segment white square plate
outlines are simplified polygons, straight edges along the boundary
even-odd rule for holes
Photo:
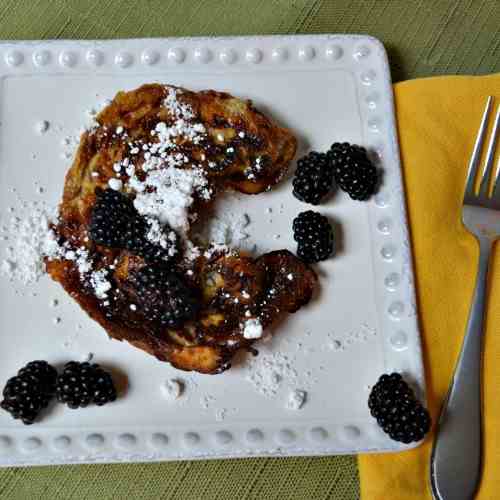
[[[377,427],[366,406],[369,389],[383,372],[401,371],[423,391],[424,382],[413,285],[413,276],[395,126],[391,83],[385,50],[379,41],[368,36],[322,35],[233,38],[152,39],[148,40],[22,42],[0,44],[1,103],[0,150],[0,227],[7,226],[0,248],[2,256],[14,237],[7,230],[12,216],[23,217],[28,209],[21,202],[43,201],[56,206],[71,159],[66,157],[64,139],[84,123],[86,111],[119,91],[155,81],[180,85],[196,90],[213,87],[250,100],[297,134],[300,144],[299,156],[312,149],[324,151],[336,140],[362,144],[377,154],[384,179],[379,194],[366,203],[354,202],[340,191],[317,209],[336,222],[337,255],[317,266],[321,287],[319,297],[280,326],[270,341],[257,344],[258,358],[244,357],[230,370],[214,377],[181,372],[124,343],[108,340],[106,334],[47,276],[28,288],[2,277],[0,281],[0,385],[31,359],[45,359],[58,365],[93,352],[97,362],[125,373],[129,383],[127,393],[111,406],[74,411],[55,403],[39,422],[29,428],[0,411],[0,462],[4,465],[158,460],[258,456],[320,455],[375,451],[398,451],[409,447],[390,441]],[[262,251],[283,248],[295,249],[290,225],[297,212],[311,208],[292,197],[289,178],[272,191],[255,197],[240,195],[228,198],[221,206],[250,215],[249,238]],[[161,383],[171,378],[183,379],[186,393],[176,402],[167,402],[160,390]],[[307,390],[307,403],[299,410],[286,409],[287,398],[293,389]],[[270,375],[266,362],[281,363],[282,379],[259,386],[260,377]],[[50,127],[44,134],[36,133],[37,124],[46,119]],[[57,308],[48,307],[53,298],[59,301]]]

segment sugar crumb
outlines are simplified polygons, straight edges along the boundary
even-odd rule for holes
[[[306,391],[298,389],[291,391],[288,397],[288,400],[286,404],[286,408],[292,410],[298,410],[302,408],[306,401],[307,395]]]
[[[38,121],[35,125],[35,131],[40,135],[41,135],[45,134],[48,130],[50,126],[50,125],[49,121],[45,120],[40,120],[42,121]]]
[[[184,382],[178,379],[167,379],[161,386],[161,390],[163,395],[168,401],[172,402],[180,398],[184,391],[185,386]]]
[[[111,189],[119,191],[123,187],[123,183],[121,180],[112,178],[108,180],[108,185]]]
[[[252,318],[246,320],[243,327],[243,334],[244,338],[249,339],[254,339],[261,338],[263,334],[263,328],[261,323],[258,318]]]

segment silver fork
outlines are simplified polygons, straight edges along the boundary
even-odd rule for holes
[[[481,393],[482,341],[484,329],[488,267],[493,244],[500,237],[500,183],[499,178],[500,160],[497,165],[492,194],[489,188],[492,174],[500,119],[500,107],[497,111],[487,151],[478,192],[476,188],[476,179],[493,100],[490,95],[487,102],[469,165],[469,169],[463,202],[462,221],[467,230],[475,236],[479,244],[480,251],[478,272],[466,332],[458,361],[448,393],[442,408],[431,458],[431,485],[434,498],[442,500],[453,500],[472,499],[477,489],[481,474],[482,450]]]

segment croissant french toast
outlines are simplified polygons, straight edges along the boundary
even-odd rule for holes
[[[47,271],[112,338],[125,341],[180,369],[213,374],[228,369],[235,351],[249,349],[265,328],[278,321],[286,313],[293,313],[310,300],[317,282],[315,272],[287,250],[279,250],[254,258],[236,250],[193,241],[192,228],[199,216],[208,214],[218,194],[229,189],[255,195],[269,189],[282,178],[295,154],[296,140],[289,131],[278,126],[253,107],[251,103],[221,92],[209,91],[195,92],[168,85],[150,84],[129,92],[119,92],[114,99],[97,117],[97,124],[82,135],[74,162],[67,174],[58,219],[53,225],[54,251],[46,260]]]

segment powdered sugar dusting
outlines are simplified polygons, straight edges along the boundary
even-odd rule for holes
[[[203,194],[208,182],[200,168],[184,169],[171,167],[164,169],[150,171],[143,183],[135,179],[130,185],[137,193],[133,204],[140,214],[155,217],[163,224],[168,223],[171,228],[185,234],[190,227],[189,210],[194,201],[194,193],[198,192]]]
[[[49,225],[56,217],[56,210],[43,207],[36,207],[28,215],[21,218],[16,216],[11,218],[9,230],[11,237],[12,244],[6,248],[5,255],[1,268],[2,274],[24,284],[31,284],[37,281],[45,272],[44,257],[56,254],[58,246],[54,233],[49,230]]]
[[[147,217],[146,221],[149,227],[146,236],[147,240],[152,243],[159,246],[164,249],[166,249],[169,257],[173,257],[177,252],[177,234],[173,231],[169,231],[166,235],[162,226],[159,221],[151,217]]]
[[[61,246],[57,246],[53,251],[51,255],[46,256],[51,260],[55,260],[62,259],[72,261],[74,261],[77,267],[80,277],[91,271],[92,266],[89,258],[88,251],[84,248],[76,248],[74,251],[69,244],[66,243]]]
[[[11,243],[5,250],[5,255],[0,267],[0,273],[12,281],[14,280],[26,285],[34,284],[46,273],[45,260],[65,260],[74,262],[82,281],[88,282],[94,290],[96,297],[102,299],[107,298],[107,293],[111,288],[111,284],[107,278],[108,273],[107,269],[94,270],[92,261],[88,251],[85,247],[73,247],[67,242],[59,244],[51,225],[57,223],[57,210],[35,202],[31,203],[23,202],[21,206],[27,209],[27,213],[23,212],[18,216],[12,216],[8,230]]]
[[[85,247],[72,248],[68,241],[60,245],[52,246],[50,254],[46,254],[41,258],[46,257],[50,260],[57,260],[62,259],[74,262],[78,270],[82,282],[88,282],[94,291],[95,295],[98,299],[108,299],[108,293],[111,289],[112,285],[108,278],[109,271],[106,267],[97,270],[93,268],[93,264],[88,251]]]
[[[204,226],[197,236],[204,242],[210,242],[221,245],[226,245],[230,247],[240,247],[249,236],[246,229],[250,223],[249,216],[245,213],[237,214],[224,212],[210,219]]]
[[[196,201],[209,201],[213,193],[202,165],[191,157],[189,144],[199,145],[207,138],[207,132],[203,123],[197,121],[195,112],[188,102],[188,96],[180,89],[166,85],[163,105],[168,111],[168,118],[156,124],[154,129],[150,131],[151,141],[130,139],[123,124],[118,124],[112,131],[100,126],[96,119],[100,106],[87,110],[84,127],[77,134],[65,136],[62,141],[65,157],[70,156],[78,145],[80,132],[93,134],[102,129],[104,135],[110,134],[125,141],[128,147],[128,154],[113,165],[113,174],[107,183],[109,188],[134,195],[134,208],[145,218],[148,225],[146,236],[149,242],[166,250],[170,256],[174,256],[179,247],[177,239],[183,240],[184,262],[194,260],[202,255],[209,258],[216,253],[229,253],[231,246],[238,246],[247,236],[244,230],[249,221],[246,215],[232,216],[230,220],[218,220],[212,227],[202,249],[189,240],[190,227],[197,217],[192,208]],[[96,269],[94,261],[86,247],[75,247],[67,242],[59,244],[55,234],[49,227],[57,222],[57,212],[52,209],[50,215],[38,209],[24,218],[13,218],[12,231],[14,242],[7,249],[5,257],[0,264],[0,272],[24,283],[33,283],[45,272],[44,259],[55,260],[68,260],[74,262],[82,280],[94,290],[95,296],[107,304],[112,286],[110,279],[113,266]],[[257,328],[247,334],[257,338]],[[90,174],[95,177],[100,176],[97,171]],[[200,161],[206,161],[206,156],[202,155]]]
[[[298,374],[293,366],[293,362],[286,354],[278,353],[260,356],[254,359],[250,362],[248,374],[246,380],[252,384],[255,390],[265,396],[272,398],[276,397],[279,391],[283,386],[292,385],[297,381]]]
[[[129,152],[132,157],[126,159],[126,172],[128,176],[127,188],[135,193],[134,206],[140,214],[154,219],[160,224],[166,224],[186,238],[191,224],[196,217],[190,210],[197,196],[203,200],[209,200],[212,194],[208,181],[201,166],[193,163],[191,159],[179,150],[179,145],[188,142],[198,144],[207,136],[204,124],[194,121],[195,115],[190,105],[177,98],[183,91],[170,87],[166,87],[167,95],[163,103],[171,115],[172,123],[158,122],[150,134],[155,140],[151,142],[129,142]],[[140,180],[133,162],[133,157],[142,153],[144,160],[141,167],[146,176]],[[157,227],[152,227],[148,237],[152,241],[157,242]]]
[[[181,89],[177,89],[172,87],[168,87],[167,92],[167,96],[163,102],[164,106],[168,109],[173,116],[179,119],[191,120],[194,116],[193,111],[189,105],[182,103],[177,99],[177,95],[182,93]]]
[[[108,281],[107,276],[109,271],[106,269],[100,269],[100,270],[92,272],[90,276],[90,282],[94,290],[96,297],[100,299],[105,299],[109,296],[107,292],[111,289],[111,283]]]

